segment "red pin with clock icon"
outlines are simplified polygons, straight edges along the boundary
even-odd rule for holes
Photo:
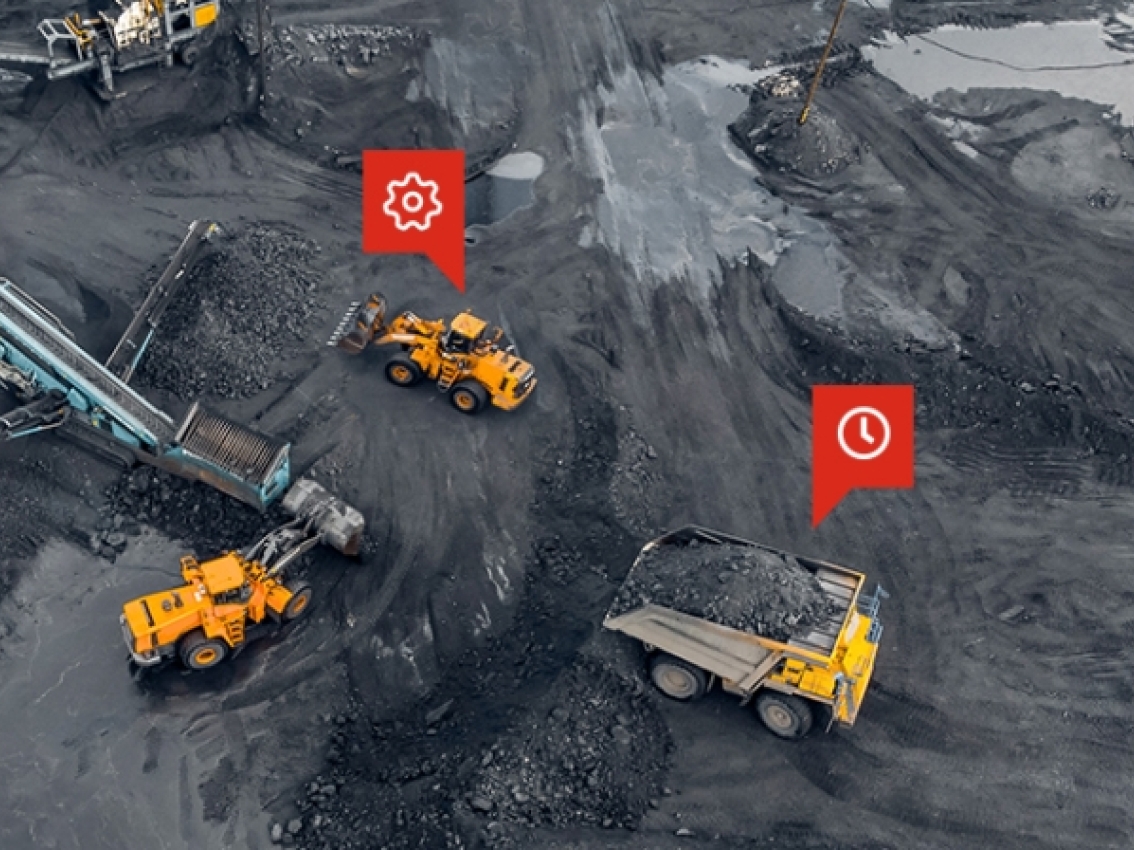
[[[819,385],[812,388],[812,435],[813,527],[817,527],[851,490],[862,488],[908,489],[914,487],[914,387],[910,385]]]

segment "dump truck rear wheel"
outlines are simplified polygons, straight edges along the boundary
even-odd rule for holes
[[[650,663],[650,673],[652,681],[661,692],[670,698],[681,701],[689,701],[696,700],[704,694],[707,688],[707,677],[704,671],[697,667],[670,655],[661,654],[654,657]]]
[[[810,705],[803,699],[789,695],[766,691],[757,697],[755,706],[757,713],[764,724],[773,734],[786,739],[798,739],[804,737],[811,728],[813,721],[813,713]]]
[[[309,607],[313,591],[309,584],[302,582],[298,582],[292,585],[288,585],[288,590],[293,594],[282,612],[282,618],[285,623],[296,619],[306,612]]]
[[[223,661],[229,651],[227,645],[221,640],[207,638],[202,631],[197,630],[187,635],[181,642],[179,653],[183,665],[192,670],[203,670],[211,668]]]
[[[396,355],[387,362],[385,369],[385,375],[390,382],[401,387],[409,387],[421,382],[423,375],[421,368],[411,359],[407,356]]]
[[[458,384],[454,387],[450,394],[451,403],[457,410],[468,415],[476,414],[487,404],[487,393],[481,385],[473,381],[466,381]]]

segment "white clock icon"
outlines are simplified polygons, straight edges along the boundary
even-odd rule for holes
[[[847,412],[840,420],[837,433],[839,444],[843,452],[853,459],[867,461],[877,458],[887,449],[891,438],[891,429],[887,418],[879,411],[870,407],[856,407]],[[857,422],[857,430],[851,429],[857,440],[874,448],[865,452],[852,449],[848,444],[846,437],[847,426]]]

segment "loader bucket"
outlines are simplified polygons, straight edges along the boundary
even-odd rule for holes
[[[315,532],[323,543],[346,555],[357,555],[360,549],[361,539],[366,523],[360,512],[329,492],[313,480],[304,478],[295,482],[281,501],[282,509],[298,519],[313,522]]]
[[[376,293],[371,295],[365,303],[353,302],[328,341],[328,345],[338,347],[352,354],[358,354],[367,347],[374,338],[380,334],[384,327],[387,304],[383,295]]]

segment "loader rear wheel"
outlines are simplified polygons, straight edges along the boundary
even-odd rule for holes
[[[487,393],[479,383],[472,381],[467,381],[457,384],[450,393],[451,403],[457,410],[468,415],[473,415],[479,412],[487,403]]]
[[[652,681],[661,692],[670,698],[681,701],[692,701],[701,697],[707,689],[707,676],[703,670],[678,658],[665,654],[659,654],[650,661],[650,673]]]
[[[208,638],[201,630],[195,630],[182,639],[179,649],[179,655],[184,666],[193,670],[204,670],[212,668],[224,660],[228,653],[228,646],[221,640]]]
[[[813,721],[813,712],[808,702],[798,697],[770,691],[765,691],[757,697],[755,705],[757,714],[766,727],[774,734],[782,738],[792,740],[804,737],[811,728]]]
[[[312,588],[305,582],[298,582],[287,586],[292,595],[282,613],[283,622],[289,622],[296,619],[306,612],[309,607],[313,592]]]
[[[385,369],[385,375],[390,382],[401,387],[410,387],[420,382],[423,377],[422,369],[408,356],[396,355],[387,362]]]

